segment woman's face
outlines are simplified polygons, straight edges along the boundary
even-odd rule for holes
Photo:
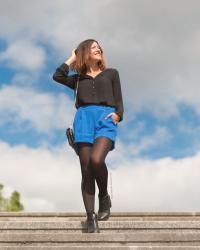
[[[100,60],[102,59],[102,55],[101,50],[97,42],[93,42],[90,49],[90,59],[95,60]]]

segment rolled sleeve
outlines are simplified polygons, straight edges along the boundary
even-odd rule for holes
[[[66,86],[72,89],[73,89],[75,88],[75,84],[77,80],[78,75],[74,74],[76,75],[70,76],[68,75],[69,71],[69,65],[68,65],[65,63],[62,64],[58,67],[53,75],[53,80]]]

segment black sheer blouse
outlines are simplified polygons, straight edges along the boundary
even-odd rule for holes
[[[116,112],[119,116],[121,122],[123,119],[123,112],[124,112],[122,96],[121,89],[119,74],[117,70],[112,68],[107,68],[94,77],[87,75],[79,75],[79,81],[77,97],[76,108],[86,105],[90,104],[105,105],[116,107]],[[78,74],[68,75],[69,71],[69,65],[63,62],[56,70],[53,76],[53,80],[62,84],[72,89],[75,89],[77,84]]]

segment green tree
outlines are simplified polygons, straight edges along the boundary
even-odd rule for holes
[[[9,198],[5,198],[3,195],[3,189],[4,187],[1,183],[0,186],[0,211],[16,212],[24,210],[24,208],[20,200],[20,196],[19,192],[16,191],[12,192],[11,196]]]
[[[7,207],[7,211],[10,211],[15,212],[24,210],[24,208],[20,201],[20,194],[16,191],[14,191],[11,195],[10,199],[8,201]]]
[[[6,200],[3,196],[3,190],[4,186],[1,184],[0,185],[0,211],[5,211],[6,204]]]

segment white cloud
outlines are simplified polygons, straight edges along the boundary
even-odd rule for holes
[[[9,67],[10,68],[26,70],[41,70],[44,65],[45,59],[45,53],[43,49],[38,46],[33,44],[33,42],[29,41],[22,40],[18,40],[10,44],[8,48],[4,51],[0,53],[0,61],[4,63],[6,62]]]
[[[115,184],[114,185],[116,202],[119,210],[127,210],[132,211],[134,210],[143,211],[196,211],[199,209],[198,192],[194,190],[199,190],[199,184],[198,180],[200,175],[199,166],[200,155],[180,160],[175,160],[168,158],[153,161],[140,159],[126,165],[120,166],[114,173]],[[122,184],[122,180],[124,180]]]
[[[35,74],[29,71],[23,72],[19,71],[19,72],[15,74],[11,80],[11,85],[22,86],[24,87],[25,86],[27,87],[28,86],[30,87],[38,81],[39,75],[40,74]]]
[[[135,156],[133,155],[138,155],[144,151],[146,150],[150,150],[151,148],[158,147],[158,145],[162,145],[170,140],[172,135],[170,133],[165,127],[157,127],[154,132],[153,134],[144,136],[141,137],[139,142],[136,143],[132,142],[128,145],[128,150],[130,154],[130,155]]]
[[[73,104],[69,97],[65,94],[60,94],[44,93],[38,92],[29,87],[3,86],[0,90],[0,109],[1,117],[0,126],[6,123],[9,121],[16,125],[16,127],[23,129],[29,128],[37,130],[39,132],[48,133],[52,129],[61,129],[66,128],[66,124],[70,122],[72,115],[72,111]],[[24,127],[24,122],[28,123],[28,127]]]
[[[72,153],[71,149],[66,147],[65,145],[59,149],[50,150],[46,148],[31,149],[23,145],[12,147],[5,143],[0,142],[0,154],[2,170],[1,181],[3,184],[19,191],[22,196],[22,200],[26,209],[30,211],[37,210],[45,211],[54,210],[72,210],[76,208],[78,211],[82,204],[80,198],[76,198],[80,196],[79,192],[80,186],[80,175],[78,163],[78,159]],[[72,193],[72,186],[73,188],[73,196]]]
[[[198,196],[198,191],[200,188],[200,184],[199,180],[200,174],[199,164],[200,160],[200,154],[179,160],[169,158],[165,158],[157,160],[152,160],[127,157],[123,155],[122,146],[124,150],[125,146],[119,143],[116,150],[108,155],[106,162],[108,166],[112,171],[113,206],[112,211],[198,211],[200,204]],[[73,153],[71,148],[65,146],[58,148],[50,149],[43,147],[33,149],[20,145],[13,147],[1,141],[0,146],[1,182],[5,185],[20,192],[26,211],[84,211],[80,188],[81,176],[78,157]],[[97,204],[96,210],[99,208]]]
[[[150,1],[138,0],[122,2],[118,0],[106,0],[93,3],[91,0],[77,1],[76,7],[73,1],[62,1],[57,2],[44,0],[29,2],[20,0],[16,2],[6,1],[1,2],[0,20],[4,27],[0,32],[0,37],[8,43],[8,48],[5,57],[9,62],[18,62],[23,67],[34,69],[43,65],[46,60],[60,63],[70,56],[71,51],[81,40],[91,37],[97,38],[102,45],[109,62],[109,66],[118,68],[120,73],[125,107],[129,108],[131,113],[135,112],[146,111],[150,112],[161,118],[179,115],[177,104],[184,103],[191,105],[200,113],[199,106],[199,66],[199,31],[198,26],[200,19],[199,12],[200,2],[193,0],[172,0],[165,2],[158,0]],[[50,48],[48,57],[39,45],[41,43]],[[31,43],[21,46],[22,37]],[[18,56],[21,49],[22,57]],[[10,51],[15,51],[13,56]]]
[[[1,1],[0,16],[0,21],[4,28],[0,30],[0,37],[6,45],[5,50],[0,52],[0,62],[18,71],[11,81],[16,86],[3,86],[0,90],[0,111],[1,117],[0,126],[10,121],[19,129],[26,129],[33,128],[39,132],[49,132],[53,129],[64,129],[72,114],[72,101],[64,94],[58,94],[42,93],[33,89],[29,86],[35,83],[47,63],[54,62],[60,63],[70,56],[71,51],[81,40],[92,37],[97,39],[103,47],[110,67],[116,67],[120,73],[122,87],[125,106],[125,114],[122,129],[134,119],[134,112],[146,111],[152,113],[161,118],[166,118],[179,115],[178,104],[183,103],[193,106],[200,115],[199,83],[200,79],[199,72],[200,33],[199,28],[200,17],[199,12],[200,2],[195,0],[174,0],[164,1],[128,0],[124,2],[117,0],[87,1],[69,1],[62,0],[58,2],[46,0],[40,1],[29,1],[19,0],[15,2],[9,0]],[[140,152],[165,142],[170,133],[165,128],[158,128],[153,135],[141,138],[138,144],[123,145],[118,139],[116,150],[108,156],[108,166],[112,169],[114,198],[113,203],[113,210],[129,211],[138,210],[198,210],[200,205],[198,196],[199,184],[199,166],[200,154],[180,160],[174,160],[169,158],[154,160],[135,159]],[[9,188],[17,189],[21,194],[27,210],[59,211],[64,210],[83,210],[83,206],[80,193],[80,170],[78,161],[71,151],[65,147],[50,149],[44,146],[36,149],[31,149],[25,146],[18,146],[14,147],[2,142],[0,146],[0,164],[2,168],[2,182]],[[139,124],[138,131],[143,130],[143,124]],[[24,123],[28,123],[28,127],[24,127]]]

